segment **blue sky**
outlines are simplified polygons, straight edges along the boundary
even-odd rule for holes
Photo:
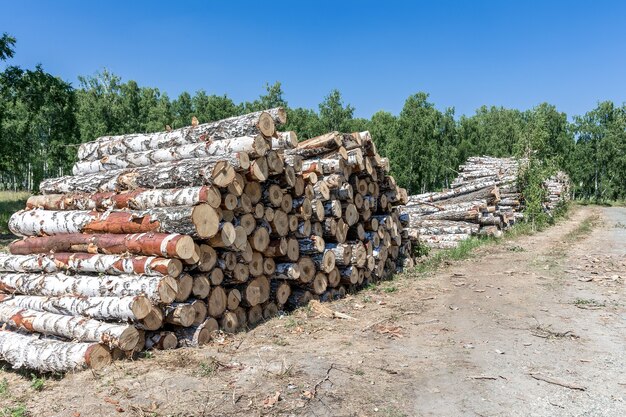
[[[172,96],[203,89],[210,93],[227,94],[236,101],[252,100],[262,93],[265,82],[282,81],[289,105],[314,108],[332,88],[340,89],[346,101],[356,107],[356,116],[368,117],[380,109],[397,114],[410,94],[427,91],[438,108],[455,106],[457,115],[471,114],[482,104],[526,109],[546,100],[571,116],[592,109],[598,101],[610,99],[620,104],[626,100],[626,2],[612,1],[338,1],[113,1],[58,1],[0,0],[0,32],[8,32],[18,38],[16,57],[9,63],[29,68],[41,62],[46,70],[76,85],[78,75],[90,75],[105,67],[126,80],[134,79],[141,85],[158,87]]]

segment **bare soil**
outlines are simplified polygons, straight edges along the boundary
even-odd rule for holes
[[[268,322],[248,332],[222,338],[203,348],[158,352],[137,361],[120,361],[98,373],[87,371],[45,380],[41,392],[30,373],[5,370],[0,373],[0,415],[14,413],[37,416],[325,416],[626,416],[626,292],[626,208],[577,207],[563,222],[541,233],[479,248],[472,259],[456,262],[427,274],[407,274],[337,302],[316,305]],[[351,318],[332,318],[336,311]]]

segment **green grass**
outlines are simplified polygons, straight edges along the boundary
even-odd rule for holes
[[[8,386],[8,382],[6,378],[3,378],[0,382],[0,396],[5,396],[8,392],[9,387]]]
[[[416,271],[420,273],[431,271],[439,267],[446,262],[466,259],[472,256],[472,255],[477,248],[487,245],[492,244],[497,241],[497,239],[472,237],[471,238],[461,241],[457,247],[449,249],[440,250],[434,253],[428,258],[416,266]]]
[[[35,390],[36,391],[42,391],[45,387],[45,378],[36,376],[35,374],[31,374],[31,388]]]
[[[25,208],[26,201],[30,195],[28,192],[22,192],[0,191],[0,234],[6,234],[10,233],[8,226],[8,220],[13,213],[21,209]]]
[[[24,405],[21,404],[13,407],[6,407],[0,410],[0,416],[5,417],[24,417],[28,416],[28,414]]]

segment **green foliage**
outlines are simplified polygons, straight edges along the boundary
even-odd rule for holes
[[[525,221],[529,223],[534,227],[540,227],[548,223],[549,218],[547,214],[544,210],[544,202],[547,196],[547,192],[543,186],[543,181],[551,175],[552,171],[548,168],[544,162],[533,157],[530,158],[528,166],[523,169],[520,174],[518,180],[518,186],[522,193],[525,205]]]
[[[35,374],[31,374],[31,388],[36,391],[42,391],[45,387],[45,378],[41,377],[39,377]]]
[[[281,83],[265,84],[265,90],[256,100],[237,103],[225,95],[210,95],[201,89],[193,95],[185,91],[173,100],[157,88],[140,86],[134,81],[124,81],[105,69],[92,76],[80,77],[78,88],[47,73],[39,66],[31,71],[8,65],[0,74],[0,189],[33,190],[43,178],[68,174],[74,159],[77,144],[103,136],[135,132],[153,132],[190,125],[193,116],[204,123],[248,112],[282,106],[287,109],[288,123],[281,129],[296,131],[301,141],[334,130],[345,132],[369,130],[381,154],[389,158],[392,172],[399,184],[413,194],[448,187],[455,176],[457,167],[470,156],[489,155],[498,157],[531,155],[534,160],[522,181],[529,204],[530,222],[541,222],[539,182],[549,170],[564,169],[571,175],[577,197],[600,202],[626,198],[626,105],[616,106],[611,102],[602,102],[593,110],[569,123],[566,115],[545,102],[527,111],[483,106],[472,115],[455,120],[454,108],[439,110],[422,91],[408,97],[399,116],[381,110],[368,119],[354,117],[355,107],[346,103],[338,89],[330,91],[316,111],[304,108],[289,108]],[[15,39],[6,33],[0,37],[0,60],[11,58],[14,53]]]
[[[4,32],[1,38],[0,36],[0,61],[3,61],[14,56],[14,50],[13,48],[15,44],[16,40],[15,38]]]
[[[5,417],[25,417],[29,415],[24,404],[20,404],[12,407],[6,407],[1,410],[0,411],[0,416]]]
[[[8,380],[5,378],[3,378],[0,382],[0,396],[5,396],[8,392],[9,389],[8,384]]]
[[[8,226],[8,222],[12,214],[24,208],[26,204],[26,201],[31,193],[24,192],[0,191],[0,234],[6,234],[10,233]]]

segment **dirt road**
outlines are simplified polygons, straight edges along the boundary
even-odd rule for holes
[[[152,358],[120,362],[100,373],[83,372],[45,381],[43,391],[35,392],[28,374],[2,371],[0,388],[3,411],[22,406],[33,415],[93,416],[97,415],[178,416],[301,416],[626,416],[626,330],[626,208],[579,207],[566,220],[542,233],[481,248],[475,258],[450,265],[427,275],[405,276],[342,300],[275,319],[248,332],[225,338],[201,349],[153,353]],[[354,319],[327,318],[334,311],[344,313]]]

